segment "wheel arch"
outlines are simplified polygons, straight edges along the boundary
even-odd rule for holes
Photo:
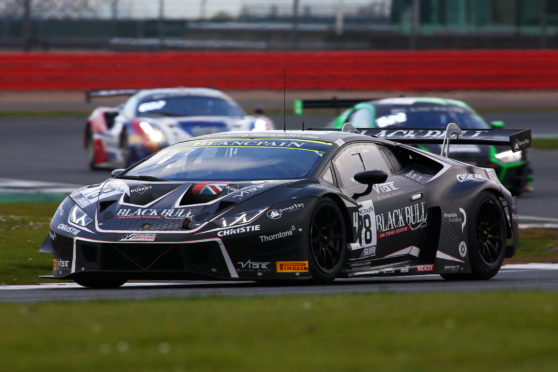
[[[352,226],[351,221],[350,215],[345,204],[341,198],[341,197],[333,193],[327,193],[321,196],[321,197],[325,198],[329,198],[338,206],[341,211],[343,219],[345,223],[345,233],[347,242],[354,242],[356,238],[355,238],[353,230],[351,227]]]

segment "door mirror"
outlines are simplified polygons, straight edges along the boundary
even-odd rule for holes
[[[492,121],[490,124],[492,128],[499,129],[499,128],[503,128],[504,126],[504,122],[502,121]]]
[[[117,168],[119,169],[114,169],[111,173],[111,177],[116,177],[123,173],[126,170],[123,168]]]
[[[387,179],[388,175],[384,171],[378,170],[370,170],[361,172],[355,174],[354,179],[358,182],[363,184],[370,185],[381,183],[384,183]]]
[[[352,195],[352,199],[356,199],[362,196],[364,196],[370,193],[374,184],[384,183],[387,180],[388,174],[381,170],[369,170],[354,174],[354,178],[357,182],[368,185],[367,189],[362,193],[356,193]]]

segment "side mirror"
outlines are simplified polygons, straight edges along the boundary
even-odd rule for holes
[[[123,168],[117,168],[119,169],[114,169],[111,173],[111,177],[116,177],[123,173],[126,170]]]
[[[504,127],[504,122],[502,121],[492,121],[490,124],[492,128],[499,129]]]
[[[384,171],[378,170],[370,170],[361,172],[355,174],[354,179],[358,182],[363,184],[370,185],[381,183],[384,183],[387,179],[388,175]]]
[[[353,194],[352,198],[355,199],[370,193],[374,184],[378,184],[383,183],[387,180],[388,174],[383,171],[379,170],[369,170],[354,174],[354,178],[357,182],[368,185],[367,189],[362,193],[357,193]]]
[[[264,110],[262,108],[258,107],[254,109],[254,114],[259,115],[264,115]]]

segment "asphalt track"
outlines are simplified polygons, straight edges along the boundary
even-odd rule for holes
[[[118,289],[88,289],[69,283],[48,284],[24,286],[0,286],[0,302],[31,303],[46,301],[83,301],[103,299],[119,300],[128,299],[138,300],[161,297],[185,298],[215,296],[246,296],[315,295],[329,295],[339,293],[386,293],[472,292],[503,290],[529,291],[533,290],[550,291],[558,291],[558,264],[505,265],[493,279],[485,281],[445,281],[438,275],[429,275],[401,277],[356,279],[338,279],[331,285],[317,286],[302,284],[280,285],[263,285],[252,282],[195,281],[175,282],[135,282],[129,283]]]

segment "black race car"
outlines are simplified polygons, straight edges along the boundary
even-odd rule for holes
[[[170,146],[125,170],[115,170],[112,177],[105,182],[76,190],[61,203],[52,220],[49,235],[39,250],[54,255],[52,279],[72,279],[85,287],[117,287],[131,279],[192,279],[209,278],[266,281],[273,280],[310,280],[315,283],[329,283],[337,277],[437,273],[448,279],[489,279],[497,273],[504,257],[512,257],[517,247],[517,213],[514,199],[499,181],[493,169],[480,168],[417,149],[407,145],[373,137],[374,133],[357,133],[349,127],[350,131],[286,131],[221,133],[203,136]],[[388,132],[386,136],[412,142],[439,143],[456,135],[455,143],[509,143],[515,152],[530,146],[530,129],[512,134],[508,131],[460,131],[453,126],[444,136],[415,132],[413,136]]]

